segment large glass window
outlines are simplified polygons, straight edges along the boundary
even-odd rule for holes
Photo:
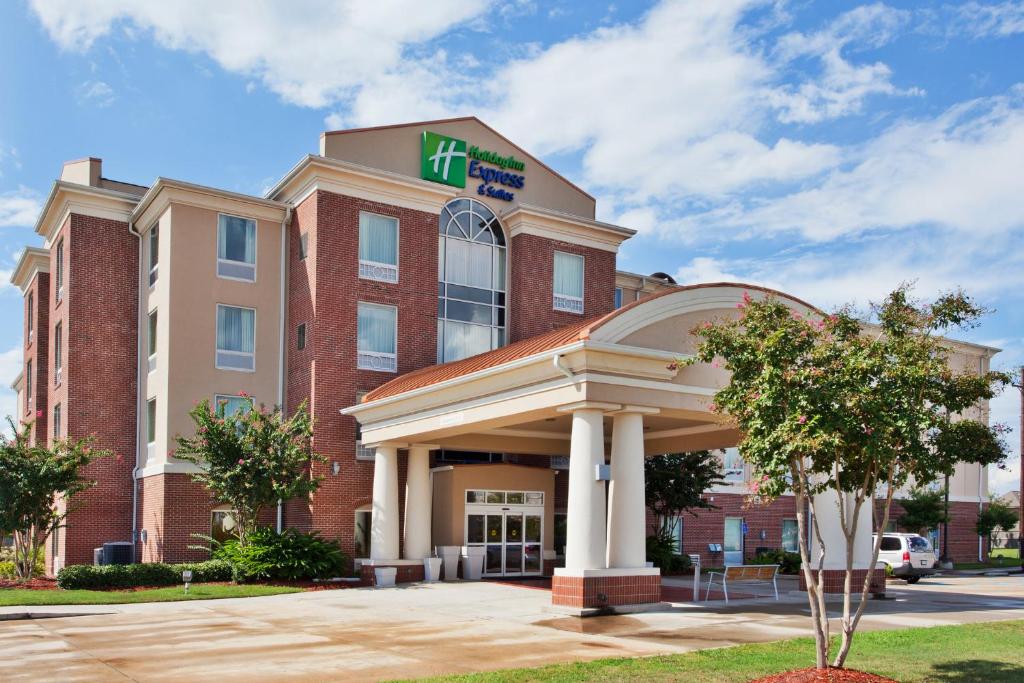
[[[221,214],[218,218],[218,252],[217,275],[223,277],[247,281],[255,281],[256,275],[256,222],[251,219]]]
[[[504,234],[496,217],[484,204],[471,199],[455,199],[442,210],[439,223],[439,280],[437,357],[439,362],[454,361],[491,350],[505,344],[506,251]]]
[[[359,278],[390,282],[398,282],[398,219],[366,212],[361,212],[359,222]]]
[[[358,310],[357,368],[388,372],[397,372],[397,307],[359,302]]]
[[[217,330],[216,367],[222,369],[249,371],[255,370],[254,338],[255,330],[255,309],[217,305]]]
[[[583,296],[584,278],[584,256],[555,251],[553,269],[553,308],[557,310],[583,314],[584,310]]]

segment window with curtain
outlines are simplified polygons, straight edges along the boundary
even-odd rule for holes
[[[397,307],[359,302],[358,310],[357,368],[385,372],[397,372]]]
[[[64,275],[64,241],[62,237],[58,242],[56,249],[56,270],[55,279],[56,283],[55,292],[55,298],[56,302],[62,301],[63,297]]]
[[[157,364],[157,311],[155,310],[149,314],[148,325],[148,368],[149,372],[153,372],[156,368]]]
[[[359,219],[359,277],[368,279],[394,283],[398,281],[398,219],[366,212],[361,212]]]
[[[239,413],[246,414],[252,409],[253,401],[252,397],[247,397],[232,395],[222,395],[218,394],[214,396],[214,405],[219,415],[226,417],[234,416]]]
[[[799,552],[798,541],[798,524],[796,519],[784,519],[782,522],[782,549],[788,552]]]
[[[485,352],[504,345],[506,321],[506,251],[503,231],[495,215],[486,205],[471,199],[456,199],[443,208],[439,222],[438,362],[448,362]]]
[[[55,327],[54,340],[54,362],[55,376],[54,380],[56,387],[62,383],[63,349],[63,332],[62,323],[58,323]]]
[[[251,219],[221,214],[218,218],[218,256],[217,275],[223,277],[247,281],[256,281],[256,222]]]
[[[216,367],[220,369],[247,371],[253,371],[255,367],[254,342],[256,310],[252,309],[223,305],[217,305],[217,330]]]
[[[553,269],[553,308],[556,310],[582,314],[584,310],[583,299],[584,273],[584,256],[555,251]]]
[[[150,229],[149,238],[149,282],[150,286],[154,285],[158,278],[159,244],[159,225],[157,224]]]

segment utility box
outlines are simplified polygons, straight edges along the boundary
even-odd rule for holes
[[[105,544],[94,552],[99,551],[100,556],[98,564],[105,565],[125,565],[134,563],[134,544],[130,542],[113,542]]]

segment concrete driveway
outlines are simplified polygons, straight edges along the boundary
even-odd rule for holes
[[[799,594],[789,594],[781,601],[763,600],[674,606],[666,611],[585,619],[559,616],[550,610],[548,591],[490,583],[428,584],[382,590],[358,589],[284,595],[258,598],[119,606],[30,608],[37,615],[93,614],[82,616],[0,621],[0,652],[4,652],[4,680],[136,680],[145,681],[200,680],[374,680],[528,666],[615,656],[642,656],[810,635],[806,600]],[[1019,618],[1024,614],[1024,577],[932,578],[912,587],[890,583],[890,600],[872,602],[862,623],[863,629],[896,628]],[[0,613],[24,612],[27,608],[2,608]]]

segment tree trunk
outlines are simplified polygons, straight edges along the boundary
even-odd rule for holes
[[[942,536],[942,543],[943,547],[940,560],[943,563],[951,562],[948,552],[948,541],[949,535],[948,531],[949,519],[949,492],[950,476],[947,474],[944,479],[944,516]]]
[[[816,667],[824,670],[828,665],[829,638],[827,612],[823,611],[824,603],[823,596],[821,592],[822,585],[818,583],[812,573],[808,540],[807,506],[808,498],[804,492],[806,488],[806,481],[801,480],[795,495],[796,512],[798,525],[798,545],[802,561],[801,565],[807,589],[815,641]],[[818,581],[823,577],[819,566]]]

